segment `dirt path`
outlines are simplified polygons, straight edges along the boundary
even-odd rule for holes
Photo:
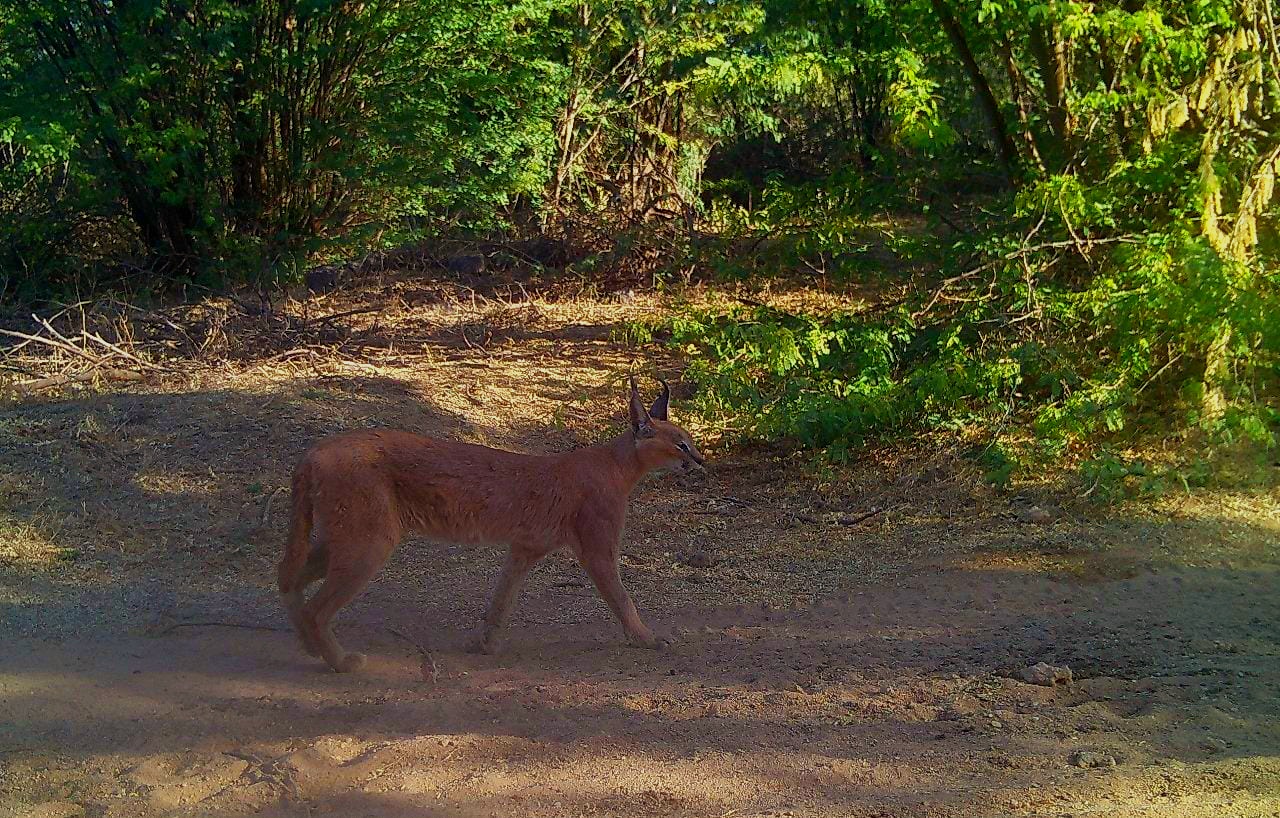
[[[1271,816],[1280,814],[1280,630],[1276,498],[1212,499],[1175,518],[1163,511],[1097,520],[1061,512],[1046,526],[1019,523],[1008,498],[991,497],[931,461],[894,476],[871,464],[834,487],[765,461],[721,460],[709,483],[655,479],[638,492],[627,537],[624,577],[652,624],[679,639],[673,653],[629,649],[575,565],[554,558],[530,580],[504,654],[481,658],[462,653],[500,559],[496,553],[412,542],[341,620],[342,639],[371,657],[364,673],[333,675],[296,648],[270,587],[287,466],[311,438],[333,429],[381,422],[525,449],[556,449],[600,434],[630,354],[608,340],[606,313],[570,332],[552,318],[504,346],[414,357],[370,372],[333,362],[287,371],[259,367],[147,389],[15,404],[0,411],[0,544],[17,554],[0,572],[0,815],[29,816],[787,816]],[[1038,660],[1072,668],[1075,683],[1047,688],[1018,680],[1020,669]],[[893,510],[849,527],[827,517],[879,507]]]
[[[1274,815],[1280,800],[1280,720],[1276,606],[1248,603],[1276,598],[1275,578],[1261,573],[1187,572],[1079,587],[1018,573],[940,570],[815,606],[766,610],[759,605],[685,609],[656,618],[682,636],[678,650],[666,656],[625,648],[586,589],[556,588],[553,570],[531,588],[507,653],[495,658],[464,655],[460,625],[479,611],[478,588],[454,589],[441,580],[424,589],[385,580],[374,595],[380,604],[410,598],[391,611],[369,603],[345,621],[344,636],[373,654],[365,674],[336,676],[300,654],[288,633],[210,627],[60,640],[9,640],[0,684],[6,801],[16,815],[478,815],[764,815],[867,816],[1076,815]],[[1032,659],[1070,665],[1083,679],[1071,687],[1044,688],[1000,676]],[[435,673],[416,650],[386,629],[390,626],[431,647]],[[662,597],[649,591],[645,607],[655,611]]]

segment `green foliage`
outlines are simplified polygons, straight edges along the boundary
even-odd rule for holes
[[[919,188],[965,180],[952,163],[975,159],[991,168],[991,133],[1009,185],[985,205],[986,215],[947,250],[921,242],[884,242],[904,265],[922,252],[971,270],[943,284],[911,289],[895,311],[804,316],[735,311],[687,316],[672,323],[675,337],[692,359],[689,373],[703,388],[702,409],[728,431],[752,438],[781,438],[841,455],[868,438],[921,430],[1013,423],[1035,435],[1030,458],[1054,458],[1128,436],[1202,433],[1208,441],[1247,435],[1253,446],[1276,446],[1274,414],[1268,408],[1280,369],[1280,300],[1272,196],[1280,161],[1280,61],[1267,7],[1255,0],[1220,0],[1196,5],[1154,3],[1127,10],[1062,3],[953,3],[933,0],[925,16],[953,26],[945,40],[915,25],[874,23],[874,12],[863,15],[876,46],[902,80],[881,98],[898,122],[923,124],[879,145],[876,163],[899,174],[887,189],[865,167],[807,177],[794,162],[756,179],[757,165],[715,182],[710,217],[722,236],[755,239],[749,254],[734,254],[732,241],[712,246],[713,267],[727,277],[751,280],[763,274],[884,277],[887,271],[856,264],[870,214],[888,208],[934,212]],[[980,459],[992,482],[1006,482],[1025,458],[992,444]],[[1114,466],[1102,461],[1086,469],[1086,479],[1114,483]],[[773,137],[804,144],[774,118],[765,118]],[[1122,475],[1160,485],[1172,478],[1126,471]],[[971,105],[987,93],[995,106]]]
[[[533,32],[549,12],[549,4],[472,0],[438,3],[260,0],[108,4],[62,0],[0,3],[0,189],[30,194],[14,204],[18,218],[0,225],[5,269],[25,276],[56,277],[60,255],[65,269],[95,257],[88,242],[67,243],[66,234],[87,219],[131,221],[141,250],[185,276],[222,262],[275,266],[334,240],[360,242],[381,226],[410,213],[489,223],[511,198],[541,191],[550,139],[548,112],[557,100],[552,67],[536,52]]]
[[[918,328],[905,313],[874,321],[855,314],[837,314],[821,317],[780,313],[763,307],[750,310],[682,313],[670,322],[673,343],[681,345],[692,361],[685,375],[699,385],[699,409],[745,440],[788,438],[803,446],[822,448],[838,460],[867,440],[919,430],[951,428],[998,411],[1021,381],[1018,361],[996,353],[977,353],[966,347],[960,326]]]

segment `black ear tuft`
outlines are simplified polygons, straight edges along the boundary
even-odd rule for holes
[[[668,413],[670,394],[670,388],[666,381],[658,379],[664,389],[655,401],[649,411],[649,415],[653,418],[665,421],[668,419]]]
[[[640,398],[635,379],[631,376],[628,408],[629,420],[633,434],[640,436],[646,436],[641,434],[642,430],[652,431],[649,415],[646,411]]]

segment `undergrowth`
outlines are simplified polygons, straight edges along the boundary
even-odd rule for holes
[[[1280,346],[1272,317],[1279,309],[1273,272],[1258,264],[1250,270],[1223,260],[1194,236],[1163,233],[1112,242],[1090,256],[1082,247],[1038,247],[997,237],[972,248],[974,271],[939,282],[937,275],[910,288],[905,297],[866,307],[803,312],[759,304],[682,307],[656,322],[629,325],[621,337],[637,344],[660,337],[688,359],[685,379],[697,386],[693,404],[705,422],[729,442],[771,441],[842,463],[869,444],[891,442],[921,433],[949,433],[995,484],[1002,485],[1031,472],[1071,467],[1086,495],[1103,498],[1191,489],[1227,479],[1246,484],[1273,480],[1280,425],[1275,393]],[[1224,326],[1230,327],[1229,364],[1217,377],[1207,373],[1205,355]],[[1072,273],[1087,263],[1089,276]],[[1226,468],[1227,460],[1252,468]]]

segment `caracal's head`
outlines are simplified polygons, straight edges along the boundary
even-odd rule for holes
[[[649,470],[669,469],[684,472],[704,469],[705,460],[686,431],[668,420],[668,409],[670,390],[666,382],[659,380],[664,390],[647,411],[639,395],[635,379],[630,380],[629,414],[632,435],[640,461]]]

